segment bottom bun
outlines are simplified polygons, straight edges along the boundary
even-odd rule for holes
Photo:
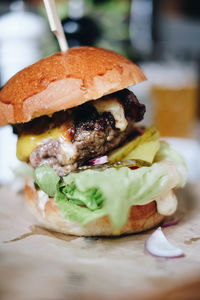
[[[107,215],[96,220],[91,222],[84,226],[82,226],[77,222],[72,222],[67,219],[62,217],[60,213],[59,209],[53,198],[48,198],[44,199],[39,196],[39,192],[35,188],[33,182],[27,182],[25,188],[25,193],[28,204],[30,209],[37,219],[47,228],[51,230],[67,234],[79,236],[110,236],[114,235],[113,227]],[[135,233],[147,230],[159,224],[165,217],[157,212],[156,204],[155,200],[145,205],[139,205],[131,207],[128,219],[126,223],[121,230],[119,234],[128,234]]]

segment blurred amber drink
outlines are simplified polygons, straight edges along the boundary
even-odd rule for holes
[[[195,132],[198,114],[198,92],[197,69],[195,63],[186,63],[175,61],[168,61],[163,62],[155,62],[145,65],[144,71],[150,82],[150,87],[152,106],[152,120],[159,130],[161,136],[167,136],[189,138],[195,137]]]
[[[195,122],[197,118],[197,98],[198,100],[197,91],[197,85],[190,86],[173,88],[162,86],[156,85],[152,85],[152,94],[155,105],[154,122],[160,132],[161,136],[166,136],[185,137],[185,138],[194,136],[194,130]]]

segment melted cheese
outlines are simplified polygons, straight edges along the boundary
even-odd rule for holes
[[[23,134],[18,138],[17,147],[17,158],[22,161],[27,161],[31,153],[38,145],[42,144],[43,141],[47,139],[56,139],[61,135],[62,129],[63,128],[56,128],[49,130],[44,133],[38,135],[30,134]]]
[[[113,116],[115,120],[115,124],[116,128],[118,128],[122,131],[124,131],[126,128],[128,124],[124,114],[124,110],[122,105],[117,99],[113,98],[112,99],[108,99],[96,101],[95,100],[93,104],[99,113],[108,112],[110,112]]]
[[[78,155],[76,146],[71,142],[66,141],[62,134],[59,138],[60,142],[60,149],[61,151],[60,156],[60,161],[62,161],[62,163],[68,164],[72,163],[76,160],[77,156]]]

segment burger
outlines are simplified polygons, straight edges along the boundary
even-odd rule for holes
[[[58,232],[80,236],[108,236],[135,233],[149,229],[160,223],[165,217],[174,213],[177,206],[175,190],[185,184],[187,172],[185,164],[180,155],[159,139],[159,133],[155,127],[145,128],[137,123],[143,119],[145,107],[128,88],[147,79],[139,67],[126,58],[114,52],[103,49],[91,47],[78,47],[43,59],[19,72],[7,82],[0,92],[0,125],[11,124],[18,136],[17,149],[17,158],[33,167],[33,178],[27,178],[25,188],[25,194],[28,205],[35,216],[45,227]]]

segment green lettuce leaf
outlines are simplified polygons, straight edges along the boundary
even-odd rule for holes
[[[103,202],[103,198],[102,194],[99,190],[99,189],[95,187],[89,188],[83,193],[84,192],[81,192],[75,184],[76,183],[72,182],[69,184],[62,183],[60,187],[59,185],[59,191],[63,193],[69,201],[79,205],[84,205],[93,211],[101,207],[101,206]]]
[[[57,189],[56,187],[58,182],[59,182],[60,178],[54,170],[47,165],[42,165],[38,167],[37,167],[34,172],[35,178],[35,182],[39,187],[42,190],[51,197],[54,197],[55,194]]]
[[[104,213],[100,210],[92,211],[86,207],[83,207],[78,205],[74,202],[68,201],[66,195],[61,192],[59,185],[58,186],[57,191],[55,195],[55,201],[57,204],[63,218],[67,218],[71,221],[77,221],[84,226],[85,225],[90,222],[104,215]]]
[[[52,168],[47,165],[41,165],[35,169],[34,176],[35,174],[35,182],[41,190],[42,190],[51,197],[57,197],[55,198],[70,202],[77,205],[85,206],[91,210],[94,211],[101,207],[104,199],[101,193],[97,187],[88,188],[84,193],[80,192],[76,185],[73,182],[69,184],[64,183],[63,181]]]
[[[166,168],[159,164],[156,164],[151,167],[143,167],[133,171],[126,167],[124,167],[117,169],[113,168],[107,169],[102,172],[91,170],[78,173],[72,173],[66,177],[63,178],[65,184],[75,186],[78,191],[83,195],[87,194],[88,189],[97,188],[97,186],[104,199],[102,207],[94,212],[98,213],[96,214],[92,211],[86,210],[82,210],[84,214],[87,212],[87,219],[91,221],[96,219],[100,215],[108,215],[117,233],[118,233],[127,220],[130,206],[134,205],[147,203],[160,194],[167,185],[169,177]],[[77,215],[75,210],[69,216],[69,202],[63,198],[63,193],[61,197],[57,196],[55,200],[59,207],[60,211],[63,216],[67,214],[69,218],[78,221],[83,225],[86,224],[85,218],[82,217],[80,208]]]

